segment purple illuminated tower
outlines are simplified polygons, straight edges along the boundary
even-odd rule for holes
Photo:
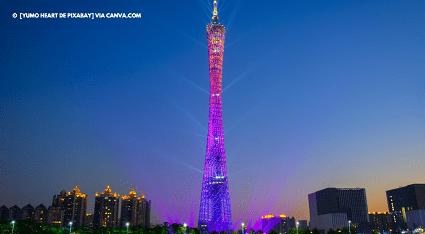
[[[217,2],[214,0],[213,22],[207,25],[210,83],[209,119],[208,128],[207,145],[200,206],[198,226],[201,231],[213,232],[214,231],[220,232],[224,230],[229,232],[232,228],[232,222],[227,173],[222,120],[222,102],[221,98],[222,84],[222,71],[225,30],[224,26],[218,23],[217,8]]]

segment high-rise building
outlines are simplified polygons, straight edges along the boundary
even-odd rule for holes
[[[369,212],[369,217],[371,224],[371,230],[372,228],[373,232],[377,232],[381,233],[384,231],[388,232],[391,228],[390,223],[390,216],[388,212]]]
[[[59,195],[54,195],[53,197],[52,206],[57,207],[62,207],[62,205],[65,199],[65,197],[67,194],[64,188],[60,193]]]
[[[207,231],[210,232],[215,231],[219,232],[232,230],[232,222],[228,183],[224,142],[222,115],[222,76],[223,54],[225,34],[225,27],[218,22],[217,5],[216,0],[214,0],[213,22],[207,25],[210,84],[209,115],[208,131],[204,170],[199,215],[198,226],[201,232]]]
[[[390,212],[390,216],[392,229],[398,231],[408,229],[414,229],[418,227],[425,227],[425,184],[412,184],[407,186],[394,189],[386,191],[388,206]]]
[[[64,215],[65,211],[60,208],[62,207],[56,207],[52,205],[53,206],[49,206],[47,213],[46,224],[50,225],[50,226],[62,228],[62,227],[64,224],[63,219],[64,221]]]
[[[94,228],[93,227],[93,214],[86,214],[85,222],[85,226],[88,227]]]
[[[28,204],[21,209],[22,215],[22,220],[31,220],[33,219],[34,211],[34,207],[32,205]]]
[[[36,223],[45,224],[47,220],[47,209],[42,203],[35,208],[34,213],[33,219]]]
[[[95,201],[95,207],[93,217],[93,228],[106,227],[114,227],[112,228],[118,227],[118,219],[119,199],[120,195],[116,193],[112,193],[109,185],[100,195],[96,192]]]
[[[59,194],[60,195],[55,195],[53,196],[52,205],[48,207],[47,212],[46,210],[45,224],[56,227],[62,227],[64,223],[65,208],[64,205],[65,198],[67,194],[64,188]]]
[[[63,202],[61,206],[64,211],[64,219],[63,221],[64,225],[69,225],[70,222],[72,222],[72,226],[75,227],[79,227],[84,225],[84,219],[86,215],[87,203],[87,195],[83,193],[81,193],[77,185],[73,190],[73,192],[68,192],[68,193],[64,198]]]
[[[138,198],[134,189],[127,196],[123,196],[121,204],[121,228],[125,228],[128,222],[130,227],[137,226],[150,227],[150,208],[151,201],[146,200],[144,195],[142,193]]]
[[[310,215],[310,228],[317,228],[320,230],[326,230],[347,227],[350,220],[353,225],[362,225],[369,222],[368,211],[366,196],[366,192],[364,188],[327,188],[308,195]]]

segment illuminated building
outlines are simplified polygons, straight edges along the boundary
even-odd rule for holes
[[[65,211],[60,208],[62,207],[56,207],[52,205],[51,207],[50,205],[47,211],[47,216],[46,223],[50,225],[50,226],[57,227],[61,228],[63,225],[64,215]]]
[[[42,203],[35,208],[34,213],[33,220],[37,223],[43,224],[44,225],[47,220],[47,209]]]
[[[53,197],[52,206],[57,207],[62,207],[62,205],[64,201],[65,197],[67,194],[64,188],[60,193],[59,195],[54,195]]]
[[[118,221],[119,198],[121,196],[116,193],[112,193],[109,185],[100,195],[96,192],[95,201],[95,207],[93,217],[93,228],[106,227],[111,227],[115,228],[118,227]]]
[[[87,203],[87,195],[82,193],[80,193],[80,191],[77,185],[73,190],[73,192],[68,192],[68,193],[64,198],[63,202],[61,206],[62,210],[64,210],[64,217],[63,221],[64,225],[68,225],[70,223],[68,222],[73,222],[72,226],[75,227],[79,227],[84,225],[84,220],[86,215]]]
[[[53,196],[52,205],[47,209],[47,213],[45,223],[55,227],[62,227],[64,222],[64,218],[65,210],[63,206],[65,198],[67,194],[64,188],[59,194],[60,195],[55,195]]]
[[[34,211],[34,207],[31,205],[29,204],[25,206],[21,209],[22,217],[21,219],[24,220],[32,220],[33,218]]]
[[[248,229],[247,225],[243,225],[242,227],[241,225],[241,230],[237,230],[239,231],[236,233],[241,234],[247,234],[248,233]]]
[[[390,226],[390,216],[388,212],[369,212],[369,218],[371,223],[371,227],[373,231],[374,232],[378,232],[382,233],[382,231],[386,231],[386,232],[390,231],[391,227]]]
[[[130,227],[137,226],[150,227],[150,219],[151,201],[146,200],[144,195],[142,193],[138,198],[134,189],[127,196],[123,196],[121,204],[121,228],[125,228],[128,222]]]
[[[412,184],[407,186],[394,189],[386,191],[388,206],[390,212],[390,216],[392,229],[398,231],[408,229],[414,229],[418,227],[425,227],[425,184]]]
[[[93,227],[93,214],[86,214],[85,222],[85,226],[88,227],[94,228]]]
[[[270,215],[263,216],[261,217],[262,229],[263,233],[269,233],[273,230],[280,234],[289,234],[289,230],[292,228],[296,228],[295,222],[295,218],[294,217],[290,218],[282,214],[278,216]]]
[[[230,203],[226,162],[223,133],[222,112],[222,75],[223,53],[225,34],[225,27],[218,23],[217,6],[216,0],[214,0],[213,22],[207,25],[208,50],[209,60],[210,88],[208,132],[204,171],[199,214],[198,226],[201,231],[206,231],[210,232],[215,231],[219,232],[232,230],[231,208]]]
[[[367,226],[369,220],[366,196],[366,192],[364,188],[327,188],[308,195],[310,215],[310,227],[319,229],[320,230],[326,230],[347,227],[349,219],[353,225],[363,225]]]

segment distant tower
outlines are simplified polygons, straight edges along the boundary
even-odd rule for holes
[[[108,186],[99,196],[96,192],[95,199],[95,208],[93,216],[93,228],[105,227],[109,227],[118,228],[118,220],[119,198],[121,196],[116,193],[112,193],[110,187]]]
[[[209,121],[208,128],[207,145],[200,206],[198,226],[201,231],[213,232],[214,231],[220,232],[224,230],[228,231],[232,230],[232,222],[227,173],[223,133],[222,112],[222,100],[221,96],[222,88],[222,75],[223,53],[225,34],[225,27],[218,23],[217,4],[216,0],[214,0],[213,22],[207,25],[210,82]]]

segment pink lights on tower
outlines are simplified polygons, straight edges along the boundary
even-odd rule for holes
[[[207,142],[201,199],[198,225],[201,230],[210,232],[215,231],[219,232],[232,230],[232,222],[227,173],[223,133],[222,112],[222,99],[221,95],[222,87],[222,75],[223,53],[225,34],[225,30],[224,26],[218,23],[217,4],[216,0],[214,2],[213,22],[207,25],[210,82],[209,117]]]

